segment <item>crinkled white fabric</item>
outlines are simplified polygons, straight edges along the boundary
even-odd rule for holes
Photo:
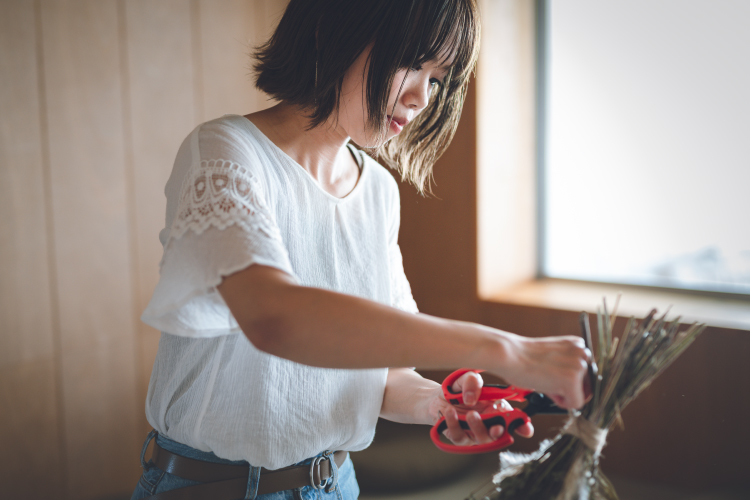
[[[244,117],[231,115],[198,126],[182,144],[165,191],[167,198],[166,224],[160,235],[164,250],[157,287],[141,319],[163,332],[150,382],[146,406],[147,418],[156,430],[174,440],[234,461],[241,459],[272,470],[295,463],[327,449],[356,451],[366,448],[371,441],[382,402],[387,369],[356,370],[320,369],[299,364],[258,351],[244,336],[216,288],[222,277],[255,264],[277,267],[294,277],[299,283],[367,298],[411,312],[417,311],[403,267],[397,240],[400,210],[398,188],[392,176],[376,162],[352,147],[361,169],[359,181],[347,198],[339,199],[323,191],[309,173],[279,149]]]

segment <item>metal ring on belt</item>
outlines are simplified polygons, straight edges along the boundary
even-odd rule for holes
[[[250,466],[223,464],[198,460],[175,454],[159,446],[154,439],[154,446],[151,459],[155,467],[170,474],[186,479],[203,483],[156,494],[148,497],[143,500],[233,500],[244,497],[246,493]],[[261,495],[285,490],[311,486],[316,489],[324,489],[332,475],[331,461],[335,461],[338,468],[343,464],[349,452],[338,451],[329,455],[315,457],[310,465],[292,466],[276,470],[261,469],[256,495]],[[328,486],[331,491],[336,484]]]

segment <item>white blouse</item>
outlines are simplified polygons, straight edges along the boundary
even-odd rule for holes
[[[245,117],[229,115],[198,126],[183,142],[164,192],[167,197],[166,225],[159,235],[164,248],[159,281],[141,320],[163,332],[149,386],[145,412],[152,427],[169,438],[226,459],[241,460],[271,469],[290,465],[325,450],[362,450],[371,443],[384,392],[387,369],[342,370],[311,367],[270,355],[255,348],[244,335],[216,288],[223,277],[255,263],[275,267],[295,277],[298,283],[366,298],[411,312],[418,312],[403,270],[397,239],[400,219],[399,188],[389,172],[365,154],[349,146],[361,169],[357,186],[343,199],[324,192],[310,174],[269,140]]]

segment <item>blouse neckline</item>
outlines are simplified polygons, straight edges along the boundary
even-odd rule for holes
[[[361,151],[357,150],[350,142],[346,145],[359,167],[360,171],[357,182],[352,190],[345,196],[340,198],[324,190],[317,181],[307,170],[280,148],[257,127],[254,123],[244,116],[238,115],[229,115],[239,117],[249,128],[251,133],[259,138],[264,142],[282,159],[288,162],[293,167],[300,170],[305,178],[312,183],[315,189],[330,200],[336,203],[343,203],[353,198],[363,189],[362,186],[365,180],[366,173],[369,169]]]

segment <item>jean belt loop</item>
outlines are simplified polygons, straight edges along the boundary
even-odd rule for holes
[[[259,478],[261,471],[261,467],[255,467],[249,464],[248,479],[246,493],[243,500],[255,500],[257,496],[258,487],[259,483]]]
[[[334,452],[329,450],[324,454],[328,459],[330,464],[331,472],[330,482],[326,485],[325,490],[326,493],[330,493],[335,491],[337,485],[338,479],[338,467],[335,461],[334,456]]]
[[[145,456],[148,446],[152,439],[156,438],[157,432],[154,428],[149,433],[143,445],[142,452],[140,457],[141,465],[144,471],[148,471],[150,469],[150,465],[145,461]]]

